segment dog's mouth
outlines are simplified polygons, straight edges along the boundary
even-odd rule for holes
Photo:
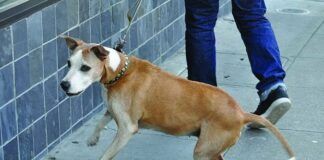
[[[67,92],[65,93],[69,96],[75,96],[80,94],[81,93],[83,92],[81,91],[76,93],[71,93]]]

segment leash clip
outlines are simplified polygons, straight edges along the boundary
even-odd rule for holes
[[[123,53],[123,50],[122,50],[126,43],[126,42],[125,38],[119,38],[116,43],[114,47],[114,49],[118,51],[119,52]]]
[[[137,0],[132,8],[128,11],[127,16],[129,23],[123,36],[117,40],[116,45],[115,43],[114,49],[122,53],[123,53],[122,48],[125,46],[126,42],[126,37],[130,30],[130,28],[139,9],[141,4],[142,0]],[[133,15],[132,17],[131,14],[130,15],[132,9],[135,9]]]

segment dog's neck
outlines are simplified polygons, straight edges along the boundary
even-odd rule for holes
[[[127,55],[124,54],[110,48],[105,48],[110,52],[109,54],[109,58],[108,58],[106,63],[105,63],[102,77],[100,81],[102,83],[107,87],[113,85],[119,81],[124,76],[125,76],[128,69],[129,61]]]

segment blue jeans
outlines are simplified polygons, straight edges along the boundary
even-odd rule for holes
[[[270,23],[264,16],[266,9],[264,0],[232,0],[232,12],[238,29],[244,42],[253,73],[257,77],[259,82],[256,86],[260,94],[278,83],[282,83],[285,76],[285,72],[282,67],[278,45]],[[219,0],[185,0],[186,16],[185,15],[186,25],[186,56],[188,68],[188,79],[207,83],[213,85],[217,86],[216,77],[216,54],[214,29],[217,18],[219,4]]]

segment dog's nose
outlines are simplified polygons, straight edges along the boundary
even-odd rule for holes
[[[62,81],[60,84],[61,88],[65,91],[67,91],[69,89],[70,85],[71,84],[67,81]]]

